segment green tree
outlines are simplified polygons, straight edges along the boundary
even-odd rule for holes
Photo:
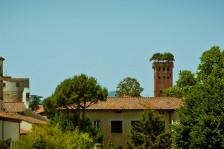
[[[47,117],[51,119],[55,116],[56,112],[57,112],[56,109],[57,108],[53,102],[51,95],[50,97],[45,98],[43,101],[43,105],[44,111]]]
[[[140,85],[140,84],[135,78],[127,77],[123,79],[118,85],[116,91],[116,96],[123,96],[125,95],[133,97],[139,97],[142,95],[140,95],[143,90],[142,86],[141,88]]]
[[[150,59],[150,61],[158,61],[163,60],[163,54],[159,53],[155,53]]]
[[[197,82],[197,81],[194,75],[191,71],[185,70],[179,72],[179,78],[176,82],[176,83],[177,84],[172,87],[168,88],[163,91],[163,95],[165,96],[172,97],[177,97],[182,98],[186,92],[188,92],[190,88],[196,84]]]
[[[150,59],[150,61],[165,61],[170,62],[175,61],[174,56],[174,55],[168,52],[164,52],[166,53],[155,53]]]
[[[38,105],[42,102],[41,101],[40,99],[44,97],[37,95],[30,95],[30,106],[32,109],[33,110],[37,110],[38,109]]]
[[[165,122],[161,120],[157,112],[149,109],[147,110],[145,110],[142,114],[140,121],[135,123],[131,128],[131,133],[130,138],[131,136],[131,142],[128,142],[128,148],[133,148],[144,149],[148,148],[151,149],[156,149],[160,141],[157,139],[160,139],[159,135],[161,135],[164,131],[165,133]]]
[[[35,125],[33,126],[32,131],[28,132],[28,134],[19,138],[19,145],[15,148],[18,149],[59,149],[63,148],[68,149],[77,149],[92,148],[94,144],[93,138],[90,137],[88,133],[79,133],[78,130],[70,131],[62,131],[62,130],[58,124],[54,125],[55,124],[48,124],[41,126]]]
[[[85,119],[85,114],[86,108],[92,105],[97,103],[98,101],[102,101],[106,100],[107,96],[108,93],[106,88],[101,87],[101,86],[97,81],[96,79],[92,77],[88,77],[87,75],[83,74],[70,78],[65,80],[58,85],[53,95],[52,94],[52,99],[54,103],[57,107],[67,107],[67,105],[71,104],[75,105],[77,113],[78,113],[78,125],[79,131],[81,128],[81,121]]]
[[[9,149],[10,147],[11,139],[10,138],[5,140],[4,139],[0,139],[0,149]]]
[[[178,112],[179,116],[179,120],[173,127],[173,136],[172,136],[174,148],[224,148],[224,115],[223,111],[224,103],[223,96],[224,98],[224,52],[219,49],[219,47],[215,46],[208,50],[203,53],[200,59],[201,61],[198,68],[197,75],[197,83],[190,88],[185,94],[183,100],[184,104],[182,108]]]
[[[166,61],[173,62],[171,61],[175,61],[174,56],[174,55],[168,52],[166,52],[163,54],[163,58],[162,59]]]

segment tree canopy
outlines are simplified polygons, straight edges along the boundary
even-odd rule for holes
[[[51,112],[50,107],[67,107],[67,105],[71,104],[75,105],[76,109],[77,112],[79,116],[78,118],[79,126],[80,129],[81,125],[81,120],[85,120],[85,114],[86,108],[98,102],[98,101],[102,101],[106,100],[107,96],[108,93],[106,88],[101,87],[101,86],[97,81],[96,79],[92,77],[88,77],[87,75],[83,74],[70,78],[66,79],[57,86],[54,93],[53,93],[52,97],[48,98],[44,102],[45,107],[46,105],[48,111]]]
[[[127,77],[123,79],[118,85],[116,91],[116,96],[123,96],[125,95],[133,97],[139,97],[142,95],[140,95],[143,90],[142,86],[141,88],[140,85],[140,84],[135,78]]]
[[[37,95],[30,95],[30,105],[29,105],[32,109],[33,110],[37,110],[38,108],[39,103],[40,105],[41,100],[40,99],[44,97]]]
[[[175,61],[174,56],[174,55],[168,52],[164,52],[166,53],[155,53],[150,59],[150,61],[166,61],[170,62]]]
[[[195,85],[197,81],[196,80],[195,76],[191,71],[185,70],[183,70],[179,72],[179,78],[176,82],[176,83],[177,84],[172,87],[168,88],[163,91],[163,95],[165,96],[176,97],[182,98],[184,96],[185,92],[188,92],[189,88],[190,88]]]
[[[173,126],[173,130],[174,134],[172,135],[174,148],[224,148],[224,113],[223,115],[224,107],[224,99],[223,101],[224,93],[224,52],[218,46],[214,46],[209,50],[205,51],[200,58],[201,61],[198,67],[196,81],[196,83],[190,81],[179,81],[177,84],[179,83],[178,87],[186,86],[187,83],[191,82],[191,87],[187,91],[185,90],[183,97],[183,107],[178,111],[179,118],[178,123]],[[183,78],[178,78],[180,80]]]
[[[128,142],[128,148],[132,149],[133,148],[143,149],[150,148],[150,149],[163,148],[162,146],[167,149],[168,148],[170,148],[171,144],[170,138],[172,138],[168,136],[167,138],[167,134],[163,135],[161,134],[165,133],[165,122],[160,119],[159,114],[155,111],[149,109],[147,110],[146,110],[142,113],[140,121],[136,121],[136,123],[133,123],[132,127],[131,128],[131,133],[130,138],[131,136],[131,142]],[[165,139],[165,143],[161,141]]]

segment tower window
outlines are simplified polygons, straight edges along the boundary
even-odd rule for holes
[[[169,67],[167,67],[167,71],[169,71]]]
[[[161,69],[159,66],[158,70],[160,71]]]
[[[158,78],[159,79],[161,79],[160,75]]]
[[[7,84],[3,83],[3,87],[6,87],[6,85]]]
[[[169,76],[167,76],[167,79],[169,79]]]
[[[165,67],[163,67],[163,71],[165,71]]]

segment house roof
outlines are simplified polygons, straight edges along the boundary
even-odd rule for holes
[[[22,102],[4,102],[4,107],[7,113],[8,112],[21,112],[25,110],[26,108],[25,104]]]
[[[143,110],[148,108],[156,110],[174,110],[179,109],[182,104],[181,99],[172,97],[108,97],[106,101],[101,101],[87,108],[87,110]],[[76,109],[76,106],[72,104],[70,105],[68,105],[67,108],[71,110]],[[65,108],[58,108],[63,110]]]
[[[14,116],[12,117],[15,117],[23,121],[24,121],[34,124],[46,124],[47,122],[46,121],[38,120],[38,119],[26,116],[15,113],[9,113]]]
[[[21,119],[17,117],[16,117],[13,115],[2,110],[0,110],[0,119],[3,119],[1,118],[5,119],[9,119],[14,120],[21,121]]]
[[[37,108],[36,113],[38,113],[39,114],[44,112],[44,110],[43,105],[38,105],[38,110]]]
[[[23,135],[27,133],[27,131],[23,129],[20,129],[20,135]]]

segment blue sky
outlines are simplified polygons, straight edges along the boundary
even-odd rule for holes
[[[187,0],[185,1],[175,0],[69,0],[0,0],[0,55],[6,59],[4,62],[4,74],[17,78],[21,77],[30,78],[30,84],[31,94],[35,94],[47,97],[53,93],[57,85],[66,78],[83,73],[96,78],[101,85],[111,91],[115,90],[118,83],[126,77],[132,77],[136,78],[144,89],[141,96],[153,96],[153,74],[152,65],[149,59],[155,52],[169,52],[173,53],[175,57],[174,70],[174,84],[178,77],[179,70],[190,70],[195,73],[200,60],[199,59],[203,51],[210,49],[211,46],[217,45],[224,50],[224,1],[220,0]]]

